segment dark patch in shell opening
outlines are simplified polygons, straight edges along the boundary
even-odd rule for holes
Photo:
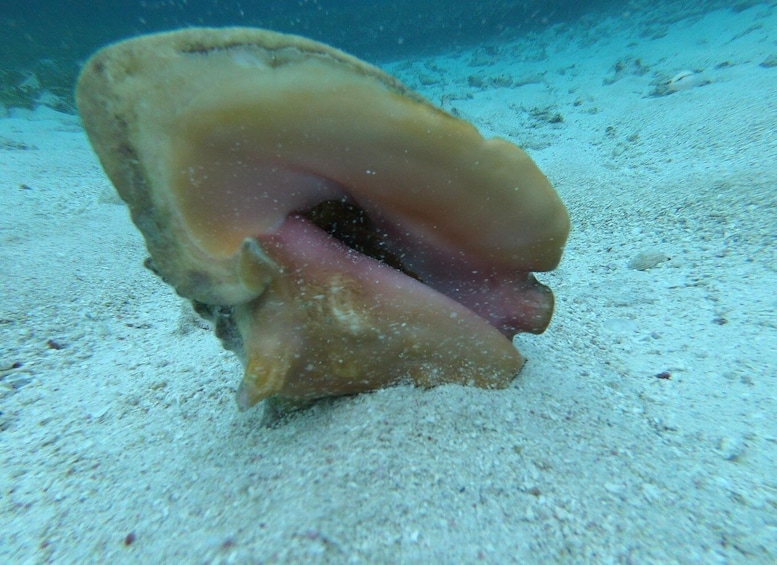
[[[300,214],[333,237],[355,251],[377,260],[417,280],[421,280],[419,276],[405,267],[400,257],[389,249],[389,242],[387,234],[378,229],[365,211],[353,203],[344,199],[325,201]]]

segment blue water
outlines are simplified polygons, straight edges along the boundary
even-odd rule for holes
[[[3,48],[30,55],[51,56],[51,52],[82,59],[102,44],[133,35],[187,26],[218,26],[235,25],[265,27],[284,32],[302,34],[368,58],[411,53],[419,49],[451,48],[459,44],[482,40],[505,31],[527,30],[572,17],[598,5],[607,4],[599,0],[540,0],[519,2],[455,0],[443,2],[432,0],[372,0],[218,1],[210,0],[127,2],[99,2],[46,0],[16,1],[2,8]]]
[[[296,0],[292,1],[182,0],[134,2],[91,2],[72,0],[5,0],[0,7],[0,101],[6,107],[35,105],[18,87],[31,72],[41,81],[40,87],[55,94],[63,101],[57,109],[73,112],[72,89],[82,62],[101,46],[131,36],[191,26],[253,26],[302,35],[327,43],[376,64],[420,54],[443,53],[485,42],[514,38],[593,13],[612,11],[656,10],[663,6],[663,13],[689,14],[732,4],[721,0],[690,2],[631,2],[626,6],[601,0],[573,0],[489,1],[453,0],[442,2],[434,0]],[[735,3],[743,7],[752,4],[752,0]]]
[[[54,105],[57,110],[74,113],[73,87],[82,63],[101,46],[132,36],[190,26],[253,26],[302,35],[328,43],[375,63],[423,52],[445,51],[507,33],[517,33],[567,17],[581,9],[581,4],[561,1],[545,3],[539,11],[535,3],[489,2],[472,3],[461,0],[442,2],[402,0],[364,2],[357,0],[284,1],[278,2],[193,0],[130,2],[91,2],[71,0],[5,0],[0,6],[0,105],[7,107],[35,107],[37,91],[45,90],[54,94],[60,102]],[[35,88],[20,87],[32,74],[39,82]]]

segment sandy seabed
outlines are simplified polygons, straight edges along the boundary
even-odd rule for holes
[[[272,427],[261,426],[262,410],[238,413],[233,397],[241,372],[238,362],[167,286],[142,267],[144,244],[99,167],[77,118],[42,107],[33,112],[11,109],[0,122],[0,281],[0,412],[0,561],[4,563],[474,563],[773,563],[777,561],[777,71],[777,7],[760,4],[742,11],[718,11],[668,24],[651,15],[583,20],[517,41],[384,66],[407,84],[491,135],[506,137],[528,150],[552,181],[572,213],[573,231],[559,270],[539,276],[557,295],[556,315],[546,334],[515,339],[530,361],[512,387],[497,392],[448,385],[430,390],[400,387],[320,403]],[[685,70],[694,76],[671,93],[666,82]]]

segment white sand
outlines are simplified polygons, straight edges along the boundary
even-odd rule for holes
[[[510,390],[493,392],[448,385],[428,391],[402,387],[322,403],[275,428],[261,427],[261,409],[240,414],[232,399],[241,374],[238,362],[188,314],[171,289],[142,267],[144,247],[123,206],[116,200],[75,118],[41,108],[34,113],[15,111],[0,121],[1,236],[0,545],[1,563],[260,563],[265,562],[438,563],[777,563],[777,103],[777,69],[758,65],[776,51],[777,9],[760,6],[737,13],[722,11],[667,27],[657,20],[591,21],[552,30],[517,43],[388,66],[400,79],[494,135],[506,136],[527,148],[556,186],[571,211],[574,229],[560,269],[540,276],[557,294],[557,311],[550,329],[542,336],[519,336],[515,343],[531,360]],[[650,98],[656,77],[667,79],[684,70],[699,70],[710,84]],[[628,265],[642,252],[669,258],[642,272]],[[500,87],[492,79],[503,76],[529,84]],[[486,80],[485,86],[468,85],[470,74]],[[547,122],[557,112],[563,122]]]

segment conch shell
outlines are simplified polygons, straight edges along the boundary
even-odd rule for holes
[[[544,175],[522,150],[502,139],[484,139],[473,126],[442,112],[380,70],[328,46],[295,36],[248,28],[194,29],[134,38],[102,49],[87,62],[78,83],[77,103],[86,131],[107,175],[128,205],[150,251],[152,268],[215,325],[218,337],[243,360],[245,375],[237,395],[240,407],[248,407],[267,397],[297,401],[364,391],[407,381],[424,386],[453,382],[500,389],[512,380],[525,362],[509,339],[517,331],[543,332],[554,308],[551,291],[535,281],[530,271],[553,270],[559,261],[570,225],[566,210]]]

